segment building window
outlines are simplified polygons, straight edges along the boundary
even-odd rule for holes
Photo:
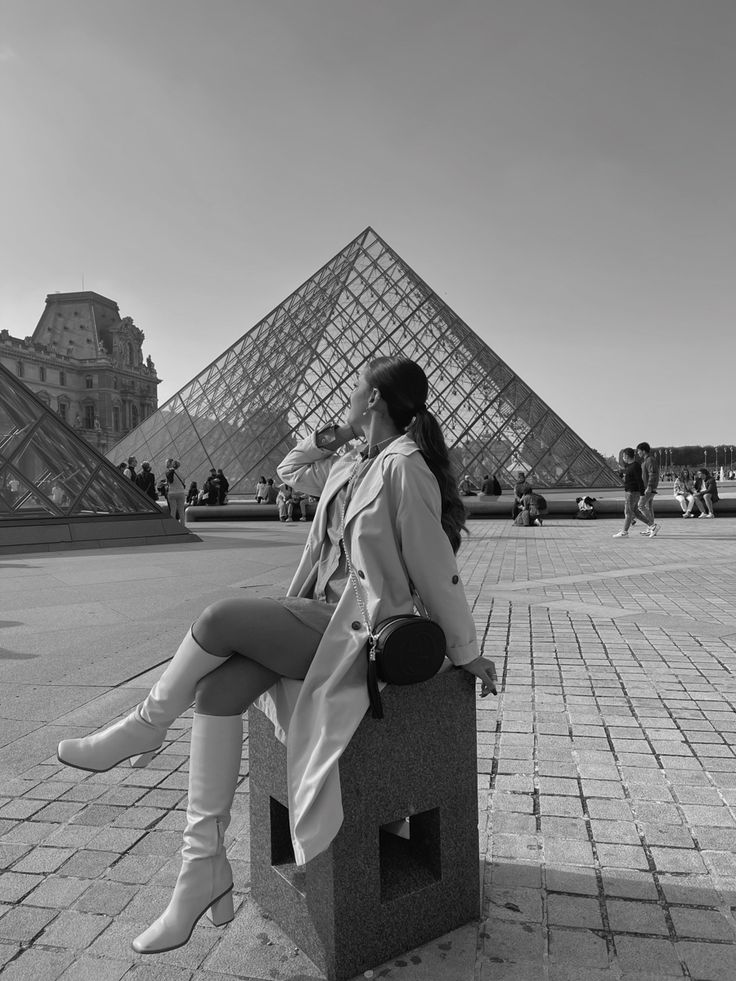
[[[17,377],[24,377],[24,362],[18,361],[16,367]]]
[[[113,429],[116,433],[120,431],[120,408],[117,406],[113,406],[112,413]]]
[[[43,366],[42,365],[39,369],[39,375],[40,381],[45,382],[47,377],[46,370],[47,369]]]
[[[63,402],[59,402],[57,410],[59,416],[63,421],[67,422],[67,404]]]
[[[93,378],[91,375],[87,375],[86,377],[85,375],[85,385],[87,389],[92,389],[93,387]]]
[[[65,371],[60,369],[59,374],[59,385],[61,386],[65,386],[66,384],[66,378]]]
[[[94,405],[88,405],[90,404],[84,406],[84,429],[94,429],[95,409]]]
[[[134,428],[138,426],[139,418],[138,408],[135,404],[131,404],[131,428]]]

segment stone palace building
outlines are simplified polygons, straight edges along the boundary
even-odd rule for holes
[[[150,355],[144,360],[142,345],[145,335],[128,316],[121,318],[117,303],[93,291],[49,294],[41,317],[32,335],[21,339],[11,335],[7,329],[0,331],[0,362],[101,453],[105,454],[122,438],[158,408],[157,386],[161,383]]]

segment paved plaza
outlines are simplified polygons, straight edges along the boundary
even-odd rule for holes
[[[551,521],[542,528],[520,529],[505,521],[473,521],[459,560],[484,651],[496,659],[502,682],[497,699],[478,700],[480,855],[483,870],[482,919],[373,970],[373,977],[406,981],[643,981],[680,978],[720,981],[736,978],[736,525],[736,518],[712,521],[665,519],[658,538],[611,539],[619,521]],[[64,768],[54,758],[59,738],[86,733],[132,707],[145,693],[194,617],[217,597],[282,594],[306,539],[305,524],[252,523],[196,526],[202,542],[176,546],[0,555],[0,975],[6,981],[221,981],[226,978],[304,981],[321,976],[314,966],[249,899],[248,742],[229,835],[237,907],[235,921],[221,931],[202,921],[184,949],[146,958],[133,953],[129,942],[163,910],[175,880],[186,799],[189,713],[170,732],[172,740],[146,770],[121,767],[100,775]]]

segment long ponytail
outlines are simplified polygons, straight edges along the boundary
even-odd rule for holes
[[[368,364],[367,374],[370,385],[377,388],[386,404],[390,417],[398,428],[404,431],[416,442],[426,463],[438,482],[441,495],[441,524],[456,554],[461,544],[461,532],[466,529],[465,520],[466,512],[459,495],[443,433],[437,419],[427,408],[428,383],[425,373],[417,363],[402,357],[381,357]]]

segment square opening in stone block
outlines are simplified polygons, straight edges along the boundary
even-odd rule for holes
[[[379,832],[379,845],[381,892],[381,902],[387,902],[417,891],[441,879],[441,859],[440,814],[439,807],[380,826]]]
[[[275,872],[283,878],[294,888],[305,896],[306,880],[304,869],[296,865],[293,847],[291,839],[288,808],[271,797],[270,802],[270,823],[271,865]]]

